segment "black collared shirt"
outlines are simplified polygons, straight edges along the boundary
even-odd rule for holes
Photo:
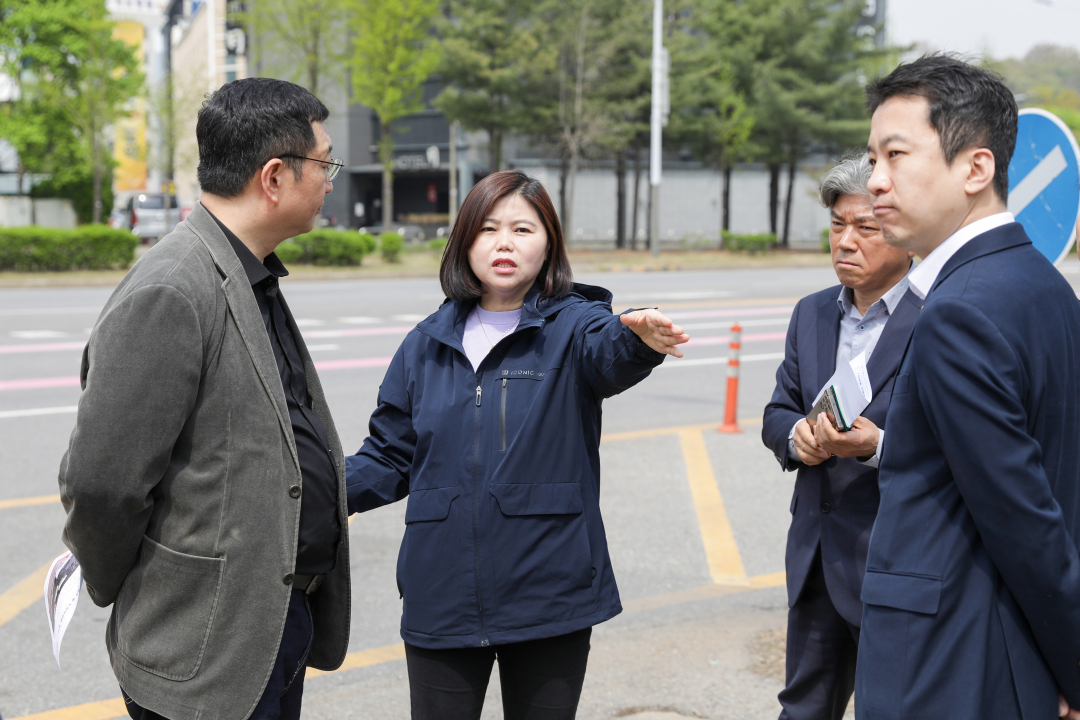
[[[215,217],[215,221],[222,230],[242,263],[261,313],[276,360],[292,426],[302,479],[300,522],[295,570],[297,574],[314,575],[328,572],[334,567],[341,529],[338,511],[338,478],[325,426],[311,408],[308,394],[305,369],[298,350],[296,340],[287,323],[284,300],[280,293],[279,279],[289,273],[273,252],[261,263],[236,235]],[[283,493],[289,488],[279,488]]]

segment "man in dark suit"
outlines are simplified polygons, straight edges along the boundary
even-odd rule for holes
[[[830,242],[833,264],[841,284],[803,298],[796,307],[788,331],[785,359],[777,373],[777,387],[765,411],[762,438],[785,470],[798,470],[791,506],[792,518],[786,555],[789,614],[785,689],[780,695],[783,720],[841,719],[853,692],[862,604],[859,600],[867,543],[878,505],[877,450],[890,398],[892,381],[919,310],[907,288],[911,253],[887,245],[873,216],[870,195],[865,187],[872,170],[865,156],[847,158],[821,179],[820,200],[831,212]],[[841,363],[846,363],[865,352],[874,397],[850,432],[825,435],[806,417],[822,387]]]
[[[949,56],[934,55],[906,64],[867,87],[868,103],[873,115],[869,142],[875,214],[889,243],[925,258],[909,277],[912,289],[925,299],[893,389],[880,470],[881,504],[871,538],[862,595],[865,604],[856,683],[856,709],[858,718],[940,718],[980,720],[1052,718],[1080,705],[1080,562],[1075,540],[1080,528],[1080,308],[1074,290],[1032,244],[1007,210],[1008,168],[1017,137],[1017,105],[999,76]]]

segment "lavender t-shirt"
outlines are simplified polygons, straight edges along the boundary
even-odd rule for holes
[[[499,312],[486,311],[478,306],[467,317],[462,340],[465,353],[475,370],[490,351],[501,339],[515,330],[521,316],[521,308],[509,311]]]

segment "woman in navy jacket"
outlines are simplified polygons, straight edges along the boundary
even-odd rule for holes
[[[407,335],[387,371],[362,449],[346,460],[349,513],[366,511],[409,496],[397,575],[403,606],[401,633],[406,646],[414,720],[479,718],[493,662],[499,660],[505,718],[574,718],[584,676],[592,626],[621,612],[599,507],[601,402],[641,381],[669,354],[682,357],[677,345],[690,339],[656,309],[612,315],[609,291],[573,283],[558,219],[543,185],[518,170],[490,174],[473,188],[463,205],[443,256],[440,277],[448,301]]]

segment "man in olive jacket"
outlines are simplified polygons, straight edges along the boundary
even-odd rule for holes
[[[333,670],[343,662],[349,640],[350,586],[343,454],[315,369],[276,281],[287,273],[272,251],[282,240],[311,230],[340,161],[331,160],[325,105],[303,88],[278,80],[248,79],[227,84],[207,98],[197,120],[202,198],[185,222],[138,260],[104,307],[82,357],[82,392],[76,425],[60,470],[60,492],[67,515],[63,538],[82,567],[89,594],[98,606],[114,605],[105,638],[113,669],[135,720],[226,720],[299,718],[305,667]]]

